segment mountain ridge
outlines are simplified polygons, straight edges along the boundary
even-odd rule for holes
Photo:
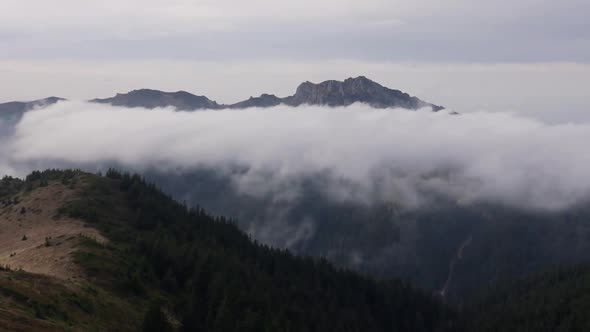
[[[243,109],[253,107],[271,107],[283,104],[289,106],[314,105],[334,107],[350,105],[357,102],[364,103],[376,108],[404,108],[414,110],[429,107],[436,111],[444,109],[444,107],[426,102],[418,98],[398,90],[390,89],[363,76],[348,78],[343,81],[331,80],[315,83],[307,81],[300,84],[293,95],[282,98],[272,94],[264,93],[257,97],[252,96],[248,99],[231,104],[220,104],[204,96],[195,95],[184,91],[170,92],[148,89],[133,90],[125,94],[118,93],[114,97],[90,100],[90,102],[109,104],[116,106],[153,108],[160,107],[174,107],[180,110],[190,111],[204,109]]]
[[[444,107],[427,102],[401,91],[388,88],[363,76],[348,78],[343,81],[329,80],[318,83],[307,81],[300,84],[293,95],[282,98],[272,94],[264,93],[257,97],[253,97],[231,104],[221,104],[203,95],[196,95],[183,90],[172,92],[143,88],[130,91],[126,93],[117,93],[114,97],[102,98],[95,98],[87,101],[93,103],[106,104],[131,108],[140,107],[149,109],[171,107],[181,111],[236,109],[244,109],[253,107],[264,108],[282,105],[294,107],[305,105],[310,105],[334,107],[348,106],[355,103],[364,103],[376,108],[401,108],[413,110],[424,108],[430,108],[436,112],[444,109]],[[0,117],[15,117],[20,118],[24,112],[43,106],[51,105],[67,99],[57,97],[51,97],[28,102],[9,102],[0,104]]]
[[[443,304],[436,295],[416,288],[399,279],[379,280],[333,266],[324,259],[296,256],[287,251],[259,244],[225,217],[214,217],[201,208],[190,208],[176,201],[138,176],[110,170],[103,176],[74,170],[33,172],[23,180],[7,177],[0,179],[0,205],[3,209],[0,220],[21,231],[4,235],[14,244],[7,251],[6,263],[0,269],[0,330],[37,331],[73,330],[80,331],[350,331],[456,331],[455,310]],[[74,273],[57,278],[30,265],[18,270],[11,269],[24,252],[14,247],[26,248],[48,264],[58,268],[67,259],[72,259]],[[93,234],[104,236],[104,242],[82,233],[82,227],[62,234],[35,231],[29,227],[25,236],[21,235],[33,219],[52,229],[60,221],[78,222],[93,230]],[[57,251],[68,245],[73,248],[67,252]],[[39,291],[39,283],[51,289]]]

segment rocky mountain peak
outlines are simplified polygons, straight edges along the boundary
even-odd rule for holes
[[[442,109],[442,107],[430,104],[400,91],[387,88],[363,76],[353,78],[349,78],[343,81],[330,80],[315,84],[308,81],[300,84],[296,91],[295,95],[285,98],[285,103],[289,105],[296,106],[304,104],[315,105],[340,106],[347,106],[358,102],[365,103],[377,108],[393,108],[397,107],[409,109],[417,109],[425,107],[431,107],[436,111]]]

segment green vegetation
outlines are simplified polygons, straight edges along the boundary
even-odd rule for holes
[[[15,195],[59,182],[77,191],[75,197],[66,201],[58,212],[63,215],[83,219],[103,233],[110,241],[103,243],[78,235],[79,249],[73,257],[90,279],[76,282],[75,287],[56,279],[0,268],[0,296],[9,306],[0,306],[0,320],[9,330],[160,331],[514,331],[589,331],[590,325],[590,267],[564,268],[493,286],[477,299],[463,302],[460,311],[441,304],[433,295],[416,289],[401,280],[376,280],[345,269],[336,268],[325,260],[296,256],[285,250],[276,249],[258,243],[239,230],[231,220],[213,216],[200,208],[189,208],[175,201],[137,175],[124,174],[111,170],[103,177],[80,172],[51,170],[33,173],[23,181],[6,177],[0,181],[3,204],[13,204]],[[531,231],[526,226],[527,215],[518,219],[501,218],[493,229],[473,231],[474,240],[457,268],[460,273],[457,284],[463,284],[464,269],[485,252],[508,255],[513,249],[514,238]],[[475,230],[462,228],[475,212],[446,221],[430,233],[433,240],[445,234],[444,225],[451,225],[462,235]],[[496,249],[492,252],[482,238],[487,234],[496,238],[501,234],[505,241],[498,241]],[[437,221],[433,212],[417,218],[420,225]],[[539,259],[530,253],[522,251],[522,261]],[[515,216],[509,211],[496,210],[493,214]],[[538,217],[546,226],[554,219]],[[489,269],[505,269],[510,265],[495,265]],[[52,246],[51,238],[46,238],[45,246]]]
[[[20,298],[21,317],[38,325],[33,330],[120,330],[245,331],[441,331],[454,329],[455,314],[430,294],[418,290],[399,280],[377,281],[350,271],[336,268],[324,260],[295,256],[288,252],[256,243],[225,218],[212,216],[200,208],[190,209],[178,203],[138,176],[109,171],[104,177],[73,171],[50,171],[32,173],[24,181],[8,178],[0,182],[7,200],[22,191],[27,192],[59,182],[76,191],[75,198],[67,200],[59,210],[59,214],[84,220],[101,231],[110,240],[106,245],[84,237],[78,237],[79,248],[74,257],[89,278],[89,282],[77,281],[78,291],[70,290],[57,280],[13,271],[4,271],[11,275],[17,273],[27,276],[29,284],[35,284],[37,279],[56,284],[48,298],[29,293],[19,297],[20,289],[2,297]],[[50,239],[46,239],[45,245],[51,245]],[[4,288],[14,290],[13,284]]]
[[[74,289],[64,282],[47,277],[6,269],[0,269],[0,295],[2,299],[0,309],[0,329],[7,331],[64,331],[79,330],[90,331],[123,330],[132,331],[137,329],[137,322],[140,318],[137,308],[127,302],[91,285],[84,285]]]
[[[0,201],[3,206],[8,206],[17,203],[13,200],[15,199],[14,195],[19,192],[22,188],[24,183],[22,180],[8,176],[4,176],[0,181]]]
[[[61,213],[88,220],[112,241],[106,246],[87,240],[76,258],[97,285],[133,302],[148,302],[159,301],[158,310],[152,305],[145,316],[145,320],[160,320],[165,306],[168,320],[178,322],[178,328],[183,331],[432,331],[452,329],[454,314],[431,295],[417,290],[399,280],[377,281],[346,270],[337,269],[324,260],[317,260],[307,257],[297,257],[285,251],[258,244],[237,228],[232,222],[221,217],[213,217],[200,208],[190,209],[178,203],[136,175],[123,174],[110,170],[105,177],[82,175],[78,180],[82,185],[77,199],[69,202],[61,209]]]
[[[492,287],[470,305],[464,316],[468,319],[467,327],[472,331],[590,331],[590,266],[577,266],[579,267],[559,268],[515,281],[502,283],[496,286]]]
[[[457,201],[445,195],[435,195],[437,190],[420,192],[421,202],[418,208],[408,208],[394,202],[379,202],[376,197],[366,201],[362,199],[341,199],[326,190],[334,180],[330,174],[312,174],[301,177],[288,187],[277,189],[279,193],[298,193],[283,201],[274,189],[264,194],[249,195],[235,186],[235,179],[244,179],[245,169],[237,168],[220,171],[207,168],[175,172],[153,170],[144,172],[146,177],[177,199],[186,200],[189,207],[197,203],[208,211],[234,218],[240,229],[250,231],[261,239],[278,247],[287,247],[295,254],[326,258],[338,267],[346,267],[381,278],[397,277],[409,280],[417,287],[432,290],[440,290],[446,282],[449,272],[449,265],[461,244],[468,238],[472,240],[455,266],[455,270],[447,292],[446,301],[459,304],[467,300],[482,288],[502,280],[518,278],[561,264],[577,264],[590,262],[590,204],[580,204],[564,210],[529,210],[496,202]]]

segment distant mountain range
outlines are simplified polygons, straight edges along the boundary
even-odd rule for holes
[[[376,108],[404,108],[414,110],[430,106],[435,112],[444,108],[428,103],[398,90],[393,90],[383,86],[365,77],[361,76],[356,78],[349,78],[343,81],[330,80],[317,84],[306,82],[300,84],[294,95],[283,98],[268,94],[263,94],[258,97],[253,97],[237,103],[228,105],[220,104],[204,96],[197,96],[184,91],[174,92],[166,92],[144,89],[132,91],[126,94],[118,94],[112,98],[90,100],[91,102],[104,103],[118,106],[151,108],[172,106],[180,110],[219,109],[240,109],[252,107],[270,107],[283,104],[289,106],[312,105],[341,106],[347,106],[357,102],[366,103]]]
[[[219,104],[205,96],[198,96],[185,91],[169,92],[147,89],[141,89],[122,94],[120,93],[111,98],[93,99],[90,102],[127,107],[141,107],[150,109],[162,107],[173,107],[179,110],[188,111],[208,109],[242,109],[252,107],[270,107],[280,105],[297,106],[304,105],[347,106],[357,102],[364,103],[376,108],[403,108],[413,110],[429,107],[435,112],[445,108],[429,103],[401,91],[385,87],[363,76],[354,78],[349,78],[343,81],[330,80],[315,84],[308,81],[299,85],[294,95],[282,98],[269,94],[264,94],[233,104]],[[29,102],[13,102],[0,104],[0,116],[18,116],[24,112],[36,107],[49,105],[65,99],[56,97],[51,97],[45,99]]]

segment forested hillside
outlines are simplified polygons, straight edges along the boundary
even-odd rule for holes
[[[475,299],[465,312],[464,316],[468,321],[467,325],[470,331],[590,331],[590,266],[584,266],[555,268],[550,272],[541,273],[514,281],[507,281],[488,289],[479,297]]]
[[[471,239],[461,252],[461,258],[455,261],[453,275],[447,287],[447,300],[457,303],[464,301],[481,289],[506,279],[519,278],[557,265],[568,264],[582,264],[590,261],[590,204],[579,204],[564,210],[533,210],[491,202],[476,202],[464,203],[430,192],[422,193],[429,202],[413,208],[406,207],[396,201],[339,199],[325,192],[330,179],[322,174],[313,174],[291,184],[298,193],[281,201],[280,195],[273,191],[263,195],[247,195],[234,184],[244,170],[238,169],[225,173],[208,168],[178,173],[149,170],[144,172],[146,177],[175,198],[190,205],[197,204],[215,213],[234,218],[236,224],[259,241],[281,248],[289,248],[293,253],[327,258],[332,263],[381,278],[397,277],[410,280],[417,286],[434,291],[441,290],[447,282],[451,263],[466,240]]]
[[[81,235],[58,239],[45,238],[45,244],[34,250],[56,250],[70,243],[77,243],[72,255],[81,270],[69,276],[35,274],[4,265],[0,272],[0,329],[25,331],[81,330],[146,331],[587,331],[590,327],[590,269],[583,266],[562,268],[520,279],[492,285],[473,298],[465,298],[460,306],[445,304],[431,291],[421,291],[400,280],[377,280],[348,270],[336,268],[325,260],[294,256],[290,252],[259,244],[237,228],[231,220],[211,215],[200,208],[189,208],[175,201],[139,176],[110,171],[103,176],[76,171],[49,171],[32,173],[24,180],[6,177],[0,181],[1,219],[17,212],[19,223],[26,223],[29,215],[43,215],[39,210],[27,205],[37,201],[39,192],[68,193],[50,223],[57,224],[66,220],[85,220],[87,229],[100,231],[105,241]],[[473,237],[462,243],[474,253],[485,249],[471,242],[482,236],[473,232]],[[469,256],[461,252],[456,256],[469,261]],[[32,234],[29,239],[23,236],[22,243],[35,240]],[[500,265],[489,269],[505,268]]]
[[[76,261],[83,267],[92,286],[111,294],[115,299],[129,301],[131,307],[145,315],[144,330],[219,331],[441,331],[454,329],[454,313],[427,292],[422,292],[399,280],[379,281],[348,271],[335,268],[326,261],[294,256],[288,252],[257,244],[224,217],[213,217],[200,208],[186,208],[137,176],[110,171],[103,177],[78,172],[47,171],[32,173],[25,182],[5,177],[0,187],[8,195],[16,190],[33,191],[40,187],[59,182],[76,190],[76,197],[65,202],[59,212],[63,216],[85,220],[109,239],[108,245],[89,240],[82,242],[83,249],[76,253]],[[153,303],[146,312],[145,303]]]

